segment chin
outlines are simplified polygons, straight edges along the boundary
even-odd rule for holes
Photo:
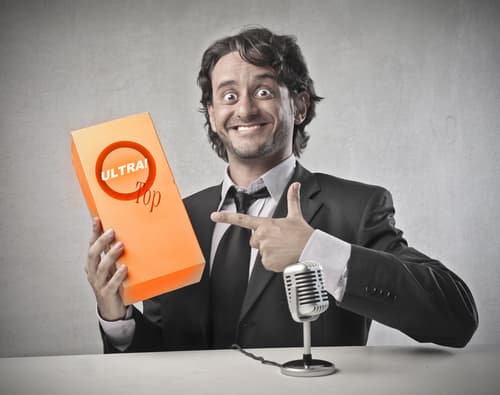
[[[257,145],[254,143],[250,144],[245,144],[233,145],[228,149],[237,157],[243,159],[254,159],[266,154],[266,152],[270,151],[271,147],[266,144]]]

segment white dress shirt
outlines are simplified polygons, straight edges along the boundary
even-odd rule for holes
[[[351,245],[337,238],[319,230],[315,230],[302,251],[299,261],[314,261],[320,263],[323,267],[326,290],[334,297],[337,302],[341,302],[347,279],[347,264],[351,251]],[[286,187],[289,182],[295,168],[296,158],[292,155],[257,179],[246,189],[238,187],[230,178],[228,168],[226,170],[221,190],[221,199],[217,210],[222,211],[236,212],[236,207],[234,201],[225,202],[227,193],[232,186],[251,194],[265,186],[269,192],[270,196],[256,200],[248,209],[248,215],[262,217],[272,217],[282,195],[287,193]],[[135,329],[135,321],[132,317],[132,306],[128,307],[126,319],[115,321],[105,321],[98,315],[101,326],[113,345],[120,350],[125,350],[131,342]],[[211,253],[209,263],[211,268],[218,245],[224,233],[230,225],[216,222],[212,238]],[[252,272],[258,252],[258,250],[252,248],[249,269],[249,277]]]

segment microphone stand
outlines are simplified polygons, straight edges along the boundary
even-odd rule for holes
[[[281,370],[282,374],[289,376],[300,377],[308,377],[323,376],[333,374],[335,371],[335,365],[327,361],[312,359],[311,348],[311,333],[310,320],[303,321],[303,343],[304,341],[303,358],[300,360],[292,360],[282,365]]]

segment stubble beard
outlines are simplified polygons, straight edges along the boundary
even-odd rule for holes
[[[280,151],[280,149],[286,145],[287,135],[281,128],[273,135],[271,141],[267,140],[260,144],[256,145],[251,142],[245,147],[240,148],[234,145],[231,140],[227,138],[222,140],[227,152],[237,159],[244,160],[252,160],[269,157],[274,153]]]

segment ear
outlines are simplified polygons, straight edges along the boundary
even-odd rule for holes
[[[213,106],[210,102],[207,106],[208,113],[209,117],[210,124],[212,131],[216,132],[215,121],[214,111]]]
[[[302,124],[306,118],[310,103],[310,97],[308,93],[304,91],[294,96],[293,100],[294,104],[294,121],[296,125]]]

